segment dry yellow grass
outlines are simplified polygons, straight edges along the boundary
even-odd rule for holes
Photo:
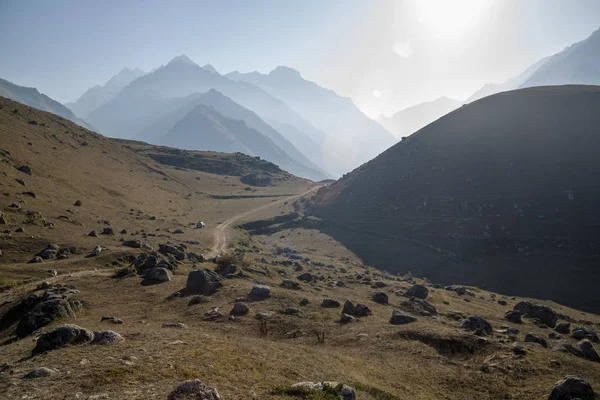
[[[120,247],[118,232],[125,227],[130,234],[138,229],[168,236],[144,239],[156,248],[159,243],[198,240],[200,245],[188,245],[191,251],[202,252],[212,247],[214,227],[232,217],[273,202],[272,198],[220,200],[192,193],[243,193],[244,187],[237,178],[177,170],[154,164],[101,137],[94,137],[69,123],[58,131],[56,118],[32,110],[33,117],[51,128],[45,129],[22,122],[7,122],[15,106],[25,115],[26,108],[3,103],[0,112],[0,137],[5,138],[0,146],[18,162],[31,164],[35,172],[32,177],[25,176],[8,164],[0,164],[0,184],[4,197],[0,205],[10,222],[0,240],[0,273],[5,281],[17,282],[0,294],[0,304],[29,294],[40,280],[75,285],[85,306],[76,318],[56,321],[40,330],[45,332],[63,323],[74,323],[93,330],[113,329],[126,337],[124,342],[107,346],[80,345],[63,348],[29,359],[36,335],[0,346],[0,363],[12,363],[12,368],[0,376],[0,398],[65,399],[80,393],[79,398],[140,399],[163,399],[182,380],[198,378],[217,388],[224,399],[288,399],[271,391],[301,381],[335,380],[357,386],[358,400],[421,399],[544,399],[555,382],[567,374],[579,374],[600,391],[600,364],[529,345],[526,357],[516,357],[500,333],[488,339],[491,344],[480,351],[449,354],[441,347],[406,338],[408,333],[417,332],[431,338],[467,341],[473,336],[459,329],[457,322],[443,316],[451,311],[482,315],[496,328],[505,324],[520,329],[519,342],[528,331],[545,336],[550,332],[528,321],[520,326],[506,322],[502,315],[520,299],[509,299],[507,308],[496,303],[487,291],[471,288],[476,295],[467,302],[460,295],[440,289],[432,289],[428,300],[439,310],[444,322],[424,317],[406,326],[389,325],[392,309],[405,299],[393,293],[411,286],[383,274],[375,279],[385,282],[391,305],[380,305],[370,300],[375,288],[354,282],[353,275],[366,272],[362,262],[335,240],[317,231],[301,228],[285,229],[268,235],[250,236],[242,229],[228,229],[228,241],[244,253],[247,263],[265,271],[265,275],[246,271],[247,278],[226,280],[223,288],[203,303],[188,307],[189,297],[169,297],[185,286],[187,273],[195,267],[185,262],[168,283],[143,287],[140,277],[111,278],[118,267],[111,263],[125,255],[142,251]],[[248,302],[251,312],[234,320],[205,321],[203,313],[215,306],[226,316],[237,297],[245,297],[255,282],[270,284],[273,294],[268,300]],[[294,267],[275,263],[286,259],[275,250],[286,245],[295,249],[312,264],[300,261],[307,271],[332,278],[291,290],[280,287],[281,279],[297,277]],[[22,188],[14,179],[24,178],[27,190],[36,191],[37,199],[28,198],[23,210],[39,211],[57,225],[53,229],[27,225],[24,235],[12,232],[25,218],[23,211],[9,211],[6,206],[19,199]],[[374,314],[347,325],[338,324],[340,309],[324,309],[319,306],[323,298],[348,299],[368,305]],[[76,246],[83,251],[67,260],[30,264],[24,263],[49,242]],[[292,211],[292,204],[279,203],[243,217],[238,222],[268,218]],[[300,180],[276,187],[258,189],[261,194],[302,193],[311,183]],[[31,369],[42,366],[59,370],[54,376],[32,380],[20,379]],[[118,234],[94,239],[85,235],[92,229],[102,230],[102,220],[109,220]],[[598,321],[598,317],[545,302],[572,318]],[[270,312],[266,335],[261,335],[258,321],[253,317],[256,312]],[[297,307],[302,297],[310,300],[297,317],[279,313],[287,307]],[[97,243],[108,248],[95,258],[83,258]],[[100,322],[101,316],[114,316],[125,320],[123,326]],[[78,198],[84,202],[78,216],[66,212]],[[199,219],[207,222],[207,229],[192,229],[186,225]],[[183,322],[187,329],[162,328],[163,323]],[[83,133],[88,145],[81,147],[73,137]],[[81,222],[82,226],[58,219],[62,214]],[[316,332],[325,332],[325,342],[317,345]],[[48,278],[47,269],[57,269],[58,277]],[[345,281],[345,288],[328,284],[336,280]],[[183,235],[168,233],[177,227],[186,230]],[[380,273],[371,267],[371,276]],[[486,363],[488,373],[480,369]],[[203,267],[216,268],[208,262]]]

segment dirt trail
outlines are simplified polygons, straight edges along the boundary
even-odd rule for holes
[[[291,201],[315,191],[319,189],[322,186],[318,185],[312,187],[308,190],[300,194],[287,197],[277,201],[266,204],[256,208],[234,216],[226,220],[215,229],[214,234],[214,242],[209,254],[209,257],[213,257],[224,252],[227,248],[228,241],[227,240],[227,230],[232,224],[240,219],[259,211],[283,203],[287,201]]]

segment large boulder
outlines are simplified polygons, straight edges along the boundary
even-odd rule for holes
[[[411,313],[423,316],[433,316],[437,315],[437,310],[432,304],[425,300],[413,297],[408,300],[409,301],[404,301],[400,303],[400,307],[405,310]]]
[[[269,286],[265,285],[254,285],[251,290],[249,294],[249,297],[254,298],[266,298],[271,296],[271,289]]]
[[[558,317],[557,313],[553,311],[550,307],[538,304],[533,303],[528,301],[521,301],[514,306],[514,310],[519,312],[527,317],[539,320],[543,324],[553,329],[556,325]]]
[[[344,303],[344,305],[342,311],[343,314],[354,315],[355,311],[355,306],[353,302],[351,300],[347,299],[346,299]]]
[[[591,341],[596,343],[600,342],[599,338],[595,331],[593,331],[590,327],[586,326],[582,326],[577,328],[572,331],[572,337],[578,340],[585,339],[587,339]]]
[[[429,291],[427,287],[423,285],[417,284],[416,284],[407,290],[406,295],[408,297],[414,297],[422,299],[426,299],[429,293]]]
[[[69,345],[74,345],[88,343],[94,339],[94,333],[89,330],[73,324],[68,324],[66,325],[60,326],[49,332],[42,335],[38,340],[32,352],[34,355],[57,349]]]
[[[586,359],[597,362],[600,362],[600,356],[591,342],[587,339],[582,339],[578,344],[579,349],[583,352],[583,355]]]
[[[532,333],[528,333],[525,337],[524,342],[536,343],[540,345],[545,348],[549,347],[548,346],[547,341],[542,337],[536,334]]]
[[[172,273],[168,269],[164,268],[154,268],[146,272],[144,280],[145,283],[162,283],[170,281],[172,278]]]
[[[504,318],[509,321],[515,323],[522,323],[522,321],[521,316],[522,316],[521,312],[514,310],[509,310],[504,314]]]
[[[559,381],[555,385],[548,397],[548,400],[573,400],[577,399],[582,400],[595,400],[595,396],[594,391],[590,384],[581,378],[571,375]]]
[[[198,379],[185,381],[180,384],[168,395],[167,400],[222,400],[216,389],[207,385]]]
[[[559,324],[554,328],[556,332],[564,334],[569,334],[570,332],[570,322],[564,322],[566,323],[561,323]]]
[[[111,330],[102,331],[94,332],[94,337],[91,344],[98,345],[102,345],[113,344],[124,340],[124,338],[118,333]]]
[[[392,312],[392,316],[390,320],[390,323],[394,325],[398,325],[407,324],[416,321],[417,319],[416,317],[400,310],[396,309],[395,308]]]
[[[493,329],[490,323],[482,317],[477,315],[466,318],[461,323],[460,328],[471,331],[475,331],[476,334],[484,334],[491,335],[493,330]]]
[[[377,292],[373,294],[372,298],[374,302],[381,304],[388,304],[389,300],[389,296],[384,292]]]
[[[186,292],[190,293],[208,295],[214,294],[217,290],[223,286],[222,277],[214,271],[209,269],[199,269],[189,273],[186,285]]]
[[[68,300],[64,298],[58,298],[54,296],[43,296],[35,306],[24,314],[18,324],[15,332],[18,337],[22,338],[27,336],[39,329],[49,324],[53,321],[60,318],[74,317],[75,314]]]

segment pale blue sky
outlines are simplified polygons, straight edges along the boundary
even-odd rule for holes
[[[257,70],[267,72],[278,65],[287,65],[297,69],[306,77],[352,99],[372,116],[444,95],[464,99],[486,82],[503,80],[518,73],[535,61],[587,36],[600,27],[600,1],[594,0],[364,0],[240,1],[76,0],[0,0],[0,77],[21,85],[32,86],[62,102],[73,100],[91,86],[103,83],[125,66],[149,70],[167,62],[176,55],[185,54],[200,64],[211,63],[221,72]]]

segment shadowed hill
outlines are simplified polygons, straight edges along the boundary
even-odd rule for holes
[[[315,215],[324,219],[326,228],[369,263],[398,272],[412,272],[440,282],[463,282],[510,293],[552,299],[582,308],[600,310],[600,302],[593,289],[600,276],[600,211],[597,206],[600,197],[598,147],[600,143],[600,88],[585,86],[531,88],[498,94],[460,108],[424,128],[316,195]]]

